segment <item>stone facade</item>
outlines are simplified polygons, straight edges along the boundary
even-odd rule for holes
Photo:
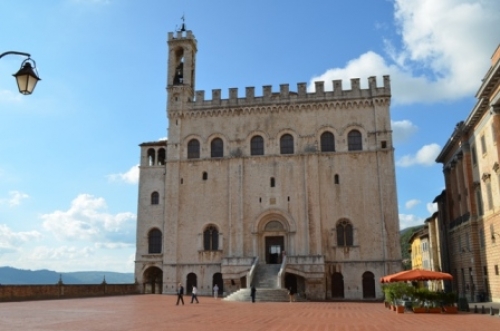
[[[438,199],[440,212],[440,217],[445,225],[445,232],[449,262],[449,268],[454,277],[454,290],[471,301],[491,300],[500,303],[500,164],[500,48],[497,48],[492,58],[491,66],[486,74],[476,95],[477,102],[466,120],[458,123],[450,139],[436,160],[443,164],[446,189],[446,196]]]
[[[286,84],[280,85],[279,92],[274,92],[271,86],[263,86],[262,96],[256,96],[254,87],[246,87],[245,97],[240,97],[236,88],[229,89],[229,99],[221,99],[221,90],[213,89],[211,101],[206,99],[204,91],[195,91],[196,58],[197,42],[192,32],[183,30],[168,35],[167,113],[168,119],[168,140],[140,144],[141,150],[137,229],[136,277],[146,293],[174,293],[178,283],[183,283],[188,292],[195,283],[201,294],[210,294],[215,283],[226,294],[251,285],[252,269],[260,263],[281,264],[282,287],[292,283],[309,298],[322,300],[337,297],[349,299],[374,299],[382,296],[378,281],[381,276],[401,270],[401,261],[393,147],[389,108],[391,94],[389,77],[384,75],[382,87],[378,87],[375,76],[368,78],[368,89],[361,89],[359,79],[351,79],[351,89],[344,89],[340,80],[333,81],[334,91],[324,91],[324,82],[316,82],[316,92],[307,91],[306,83],[299,83],[295,92]]]

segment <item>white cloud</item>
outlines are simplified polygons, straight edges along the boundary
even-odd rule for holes
[[[426,206],[427,210],[431,215],[438,211],[438,208],[437,203],[427,203]]]
[[[137,184],[139,179],[139,165],[136,165],[132,167],[125,173],[114,174],[108,175],[108,179],[111,181],[122,181],[129,184]]]
[[[129,212],[113,215],[100,211],[107,208],[104,198],[96,198],[87,194],[81,194],[71,202],[71,207],[66,211],[56,211],[52,213],[40,216],[44,220],[43,226],[46,230],[51,231],[59,240],[86,240],[98,242],[107,242],[112,241],[120,242],[120,236],[128,237],[135,223],[135,215]]]
[[[394,145],[396,145],[405,141],[409,139],[413,134],[417,132],[418,128],[418,127],[414,125],[411,121],[407,120],[404,120],[400,121],[391,121],[391,124],[393,132],[392,137],[393,135],[393,141]]]
[[[95,243],[94,246],[98,249],[119,249],[135,247],[135,244],[129,243],[124,243],[118,242],[120,243]]]
[[[22,95],[19,93],[18,92],[16,93],[9,90],[0,90],[0,103],[4,104],[17,103],[23,102],[22,101]]]
[[[407,229],[405,228],[421,225],[423,225],[425,220],[424,218],[420,218],[415,215],[409,214],[399,214],[400,229]]]
[[[436,164],[435,160],[440,152],[442,147],[434,143],[427,145],[423,146],[415,155],[406,155],[400,158],[396,163],[397,166],[406,167],[416,165],[431,166]]]
[[[36,261],[59,260],[72,260],[77,259],[88,258],[95,254],[95,249],[88,247],[79,248],[70,246],[62,246],[53,248],[44,246],[39,246],[35,248],[27,256],[28,259]]]
[[[351,78],[361,78],[362,85],[367,85],[366,76],[391,75],[392,94],[394,103],[404,104],[419,102],[430,102],[454,100],[475,94],[482,77],[490,65],[489,60],[498,43],[498,27],[500,23],[500,1],[491,0],[400,0],[395,0],[395,23],[402,39],[396,43],[401,44],[399,48],[386,39],[387,60],[375,52],[369,51],[348,62],[345,67],[329,69],[323,74],[311,79],[309,89],[313,89],[314,81],[321,80],[325,81],[325,89],[332,89],[331,81],[338,78],[348,82]]]
[[[416,199],[412,199],[412,200],[407,201],[405,204],[406,209],[411,209],[417,205],[420,204],[421,201]]]
[[[18,250],[19,246],[27,242],[40,239],[42,236],[39,232],[35,231],[21,232],[13,232],[8,226],[4,224],[0,224],[0,254],[8,252],[12,252]]]
[[[10,191],[9,194],[9,198],[4,199],[0,199],[0,205],[5,204],[9,205],[10,207],[14,207],[20,205],[22,200],[25,199],[29,198],[29,195],[26,194],[22,192],[16,191]]]

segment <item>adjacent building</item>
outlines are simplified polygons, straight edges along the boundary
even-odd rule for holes
[[[443,166],[446,190],[438,199],[439,217],[442,222],[448,261],[444,264],[454,276],[454,290],[471,301],[490,300],[500,302],[500,174],[500,48],[497,48],[491,60],[491,66],[486,74],[476,95],[477,101],[467,119],[457,124],[451,137],[442,150],[437,159]]]
[[[195,284],[201,294],[209,294],[216,284],[222,294],[251,286],[254,271],[263,265],[278,265],[281,287],[290,287],[312,299],[371,299],[383,297],[378,278],[401,270],[401,257],[390,108],[391,92],[389,76],[384,76],[380,87],[375,77],[369,77],[366,88],[361,88],[360,79],[352,78],[348,89],[341,80],[333,80],[333,91],[325,91],[323,82],[315,82],[315,92],[308,91],[306,83],[298,83],[294,89],[284,83],[275,91],[272,86],[262,86],[262,95],[258,96],[254,87],[246,87],[243,97],[236,88],[229,89],[227,100],[221,97],[221,89],[213,89],[209,99],[204,91],[195,91],[197,42],[192,32],[183,30],[168,34],[167,109],[168,139],[140,144],[141,150],[135,273],[144,293],[174,293],[180,282],[189,291]]]

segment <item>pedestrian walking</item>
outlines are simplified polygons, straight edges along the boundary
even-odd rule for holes
[[[292,302],[294,301],[294,296],[295,292],[294,292],[292,287],[290,287],[288,293],[289,297],[289,301]]]
[[[252,302],[253,304],[255,301],[256,294],[256,290],[255,286],[252,285],[251,288],[251,294],[250,294]]]
[[[191,305],[195,299],[197,304],[199,303],[197,296],[197,290],[196,286],[193,285],[192,290],[192,292]]]
[[[184,289],[181,283],[179,283],[179,285],[177,289],[177,301],[176,305],[179,305],[180,300],[181,301],[183,306],[184,304],[183,296],[184,292]]]
[[[213,294],[215,299],[217,299],[218,295],[219,288],[217,284],[215,284],[213,288]]]

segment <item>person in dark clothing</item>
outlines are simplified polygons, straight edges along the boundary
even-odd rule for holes
[[[292,287],[290,287],[288,292],[289,298],[289,302],[293,302],[294,300],[294,296],[295,292],[294,292]]]
[[[251,292],[250,297],[251,295],[252,303],[254,303],[255,302],[256,290],[255,286],[252,285],[251,288]]]
[[[183,302],[182,303],[183,306],[184,304],[183,296],[184,292],[184,289],[181,283],[179,283],[179,288],[178,286],[177,292],[178,298],[177,296],[177,301],[176,305],[179,305],[179,301]]]

